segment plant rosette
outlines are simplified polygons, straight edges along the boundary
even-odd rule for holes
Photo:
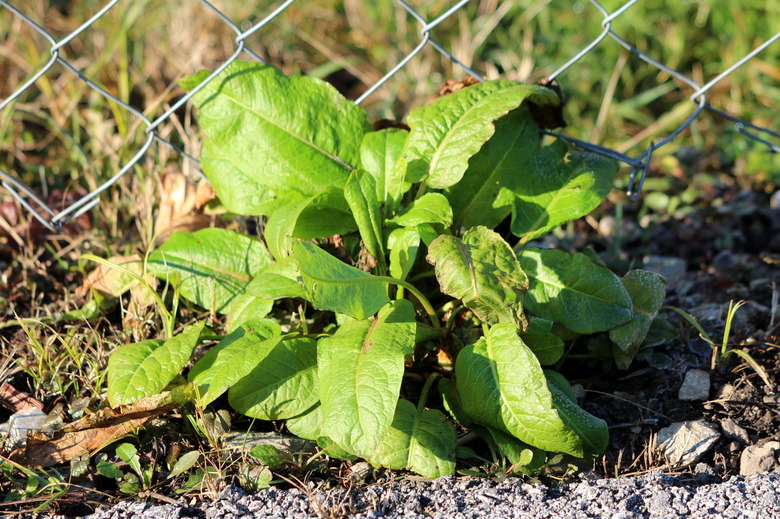
[[[411,470],[428,478],[452,474],[456,471],[456,422],[480,436],[519,471],[532,472],[544,464],[547,455],[600,456],[608,443],[607,423],[581,409],[567,380],[550,367],[560,362],[568,342],[583,335],[609,341],[615,362],[625,368],[639,349],[664,298],[664,279],[650,272],[630,271],[622,280],[591,254],[532,247],[529,242],[595,209],[610,191],[618,166],[608,159],[572,148],[561,140],[543,144],[533,113],[556,108],[559,96],[542,86],[499,80],[476,83],[410,112],[406,129],[372,130],[364,110],[318,79],[287,76],[266,64],[235,62],[193,96],[204,137],[200,161],[223,206],[234,214],[263,216],[265,224],[261,239],[218,228],[176,233],[149,255],[145,268],[174,286],[177,296],[227,317],[227,334],[185,374],[196,389],[196,403],[204,408],[223,395],[235,411],[260,420],[283,420],[294,435],[316,441],[330,455],[365,459],[377,467]],[[121,346],[110,359],[108,396],[112,405],[125,404],[163,390],[181,375],[207,331],[201,321],[170,337]],[[210,75],[204,71],[181,81],[185,89],[193,89]],[[506,220],[507,236],[493,230]]]

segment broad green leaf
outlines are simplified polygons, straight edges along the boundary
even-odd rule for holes
[[[231,64],[192,98],[198,109],[198,121],[205,134],[200,161],[220,200],[230,211],[240,214],[267,214],[273,200],[292,191],[312,196],[328,187],[341,187],[358,161],[359,148],[364,133],[369,129],[364,111],[338,93],[336,89],[323,81],[308,77],[288,77],[271,65],[238,61]],[[191,90],[210,74],[204,71],[180,81],[183,87]]]
[[[321,436],[316,439],[317,444],[328,457],[349,460],[356,460],[358,457],[344,450],[331,439],[325,436]]]
[[[301,195],[291,195],[284,198],[269,216],[264,231],[264,238],[270,252],[273,256],[276,262],[284,264],[291,253],[291,238],[300,215],[312,200],[313,197],[305,197]]]
[[[184,454],[180,457],[176,461],[166,479],[171,479],[185,472],[194,466],[199,460],[201,456],[200,451],[194,450],[196,451],[191,451]]]
[[[292,236],[304,239],[312,239],[328,237],[339,234],[346,234],[357,230],[357,225],[352,216],[349,204],[346,200],[344,191],[339,188],[328,188],[310,198],[310,202],[304,208],[298,217]]]
[[[427,193],[415,200],[396,217],[389,221],[395,224],[404,227],[415,227],[423,223],[434,224],[440,224],[448,228],[452,223],[453,211],[446,197],[440,193]]]
[[[265,319],[245,322],[242,326],[226,336],[194,365],[188,376],[188,380],[198,386],[201,396],[200,404],[204,407],[217,398],[254,369],[273,349],[282,339],[280,326],[273,321]]]
[[[408,132],[400,129],[389,128],[384,130],[366,133],[361,144],[360,155],[360,167],[372,175],[376,179],[377,197],[380,202],[385,204],[386,210],[393,211],[398,205],[402,196],[409,188],[410,184],[405,182],[405,168],[400,168],[397,164],[401,156]]]
[[[545,370],[547,384],[553,399],[553,403],[558,413],[568,427],[575,431],[582,440],[583,456],[600,456],[605,451],[609,441],[608,427],[605,421],[594,416],[584,410],[576,403],[571,387],[566,379],[557,372]]]
[[[238,482],[244,490],[256,492],[268,488],[273,484],[274,476],[270,466],[266,466],[254,467],[249,464],[242,464],[239,469],[238,476]]]
[[[317,364],[317,343],[314,339],[298,338],[283,341],[274,347],[264,359],[246,376],[233,385],[228,392],[229,404],[237,411],[247,416],[264,420],[273,420],[291,418],[299,415],[314,405],[319,399]]]
[[[514,191],[516,198],[512,210],[511,232],[520,237],[523,243],[542,235],[563,224],[587,214],[597,207],[610,191],[618,166],[615,161],[593,153],[571,149],[568,143],[562,140],[558,140],[536,152],[527,171]]]
[[[554,322],[534,316],[529,319],[529,327],[527,331],[521,335],[522,340],[535,354],[541,365],[551,365],[559,361],[564,351],[564,340],[553,332],[553,328]]]
[[[315,441],[322,436],[322,407],[318,402],[317,404],[299,416],[286,420],[285,424],[290,433],[301,438]]]
[[[408,400],[400,399],[397,404],[391,427],[369,459],[372,464],[396,470],[403,469],[411,470],[425,477],[434,478],[454,474],[455,464],[456,433],[452,424],[440,410],[419,410]]]
[[[357,457],[345,451],[328,438],[322,434],[322,408],[319,404],[305,414],[295,418],[286,420],[286,426],[291,433],[302,438],[316,441],[318,445],[329,457],[350,460],[356,459]]]
[[[139,457],[135,446],[129,443],[121,443],[115,450],[117,455],[133,469],[135,473],[140,475],[142,474],[142,470]]]
[[[373,451],[392,423],[403,375],[405,357],[413,352],[416,323],[413,305],[405,300],[398,300],[382,308],[376,318],[345,323],[333,336],[319,340],[317,363],[320,377],[320,398],[323,411],[323,433],[348,452],[365,457]]]
[[[345,264],[310,242],[294,240],[292,244],[293,257],[298,264],[308,300],[317,308],[343,313],[360,320],[372,315],[389,302],[386,282],[381,279]]]
[[[621,281],[630,296],[635,315],[631,321],[610,330],[610,339],[625,351],[634,345],[641,344],[645,337],[664,300],[666,293],[666,283],[663,277],[655,273],[642,270],[631,270]]]
[[[435,273],[443,292],[462,301],[477,317],[490,324],[501,322],[511,323],[524,330],[528,325],[523,312],[522,301],[523,295],[528,287],[528,280],[520,266],[511,247],[497,233],[484,227],[476,227],[466,232],[462,239],[449,235],[442,235],[430,244],[427,261],[435,266]]]
[[[553,333],[526,333],[521,336],[525,343],[531,350],[537,358],[541,365],[551,365],[557,363],[563,355],[564,349],[564,343],[562,339]]]
[[[454,229],[468,228],[478,225],[494,228],[510,215],[515,197],[514,190],[519,189],[532,173],[529,166],[532,158],[539,148],[540,133],[528,110],[523,107],[496,121],[496,132],[469,161],[468,168],[460,181],[447,189],[446,194],[454,211]]]
[[[627,369],[645,338],[666,296],[666,280],[661,276],[652,272],[640,270],[632,270],[626,274],[621,281],[631,298],[635,317],[627,323],[611,329],[609,333],[610,338],[618,347],[621,353],[614,356],[618,369]]]
[[[392,231],[388,237],[388,248],[390,251],[389,257],[390,261],[389,268],[390,275],[396,279],[405,280],[414,264],[419,249],[421,237],[419,232],[414,228],[399,228]]]
[[[258,298],[271,300],[289,298],[305,298],[306,295],[298,279],[298,274],[297,265],[291,264],[274,263],[257,275],[247,287],[247,292]]]
[[[526,100],[541,104],[558,104],[558,98],[555,93],[541,86],[521,83],[500,79],[477,84],[440,98],[428,105],[414,110],[410,113],[408,120],[411,130],[406,142],[405,155],[410,169],[427,171],[426,183],[432,188],[442,189],[454,185],[460,180],[467,168],[469,158],[476,154],[482,146],[495,132],[494,121],[517,108]]]
[[[205,321],[200,321],[187,327],[179,334],[166,340],[149,340],[121,346],[110,355],[108,366],[108,399],[111,406],[133,403],[141,398],[160,393],[182,370],[189,360],[194,349],[205,326]]]
[[[114,479],[119,479],[124,476],[123,472],[118,468],[116,464],[106,461],[101,461],[97,463],[96,468],[100,474],[106,477]]]
[[[267,299],[263,299],[255,297],[247,298],[241,297],[241,305],[233,305],[232,313],[228,317],[226,328],[226,333],[231,333],[246,322],[261,319],[267,316],[273,307],[273,300]]]
[[[451,378],[441,378],[438,383],[438,388],[445,409],[457,423],[465,427],[471,427],[473,423],[471,418],[463,408],[460,397],[457,391],[455,380]]]
[[[573,388],[568,382],[565,377],[558,372],[553,370],[545,369],[544,372],[548,382],[548,387],[552,384],[554,384],[556,388],[564,394],[564,396],[573,402],[576,402],[577,398]]]
[[[358,227],[362,241],[368,252],[383,266],[384,260],[382,222],[382,216],[376,192],[377,188],[375,179],[368,172],[361,170],[355,170],[348,178],[344,190],[344,194]]]
[[[529,326],[527,332],[529,334],[539,334],[552,333],[554,326],[554,322],[549,320],[540,318],[536,316],[532,316],[529,320]]]
[[[433,241],[441,235],[444,234],[441,230],[438,230],[431,224],[424,223],[417,226],[416,228],[419,233],[421,238],[425,245],[429,247]]]
[[[530,248],[523,250],[519,257],[520,264],[530,279],[530,286],[524,301],[525,306],[539,317],[557,322],[576,333],[587,334],[606,330],[630,321],[634,316],[630,297],[617,276],[608,269],[591,261],[588,257],[580,253],[571,254],[561,250]]]
[[[595,263],[605,267],[607,267],[606,263],[599,255],[592,246],[588,246],[580,252],[582,253]]]
[[[250,449],[249,454],[251,456],[265,465],[272,467],[283,465],[292,461],[292,455],[271,444],[261,444],[255,446]]]
[[[501,323],[492,327],[487,335],[474,344],[466,347],[458,355],[456,365],[456,383],[463,409],[476,422],[502,430],[530,445],[544,450],[582,456],[583,448],[579,436],[564,423],[553,405],[553,399],[538,360],[518,336],[513,325]]]
[[[208,310],[229,314],[235,309],[247,305],[245,300],[253,297],[245,293],[246,287],[255,275],[271,264],[272,259],[262,242],[249,236],[218,228],[210,228],[192,232],[176,232],[160,247],[151,254],[147,265],[148,269],[161,279],[177,283],[181,296]]]
[[[290,237],[309,239],[327,237],[339,234],[344,234],[354,231],[357,227],[341,189],[329,188],[313,196],[290,195],[279,201],[278,207],[271,213],[265,228],[265,239],[271,253],[278,262],[284,262],[290,253]]]

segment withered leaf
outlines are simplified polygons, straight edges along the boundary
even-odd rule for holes
[[[459,81],[451,80],[447,80],[438,93],[439,97],[446,95],[456,92],[462,89],[480,82],[480,80],[470,75],[465,77]]]
[[[166,413],[193,400],[195,395],[195,390],[193,384],[185,384],[167,392],[143,398],[132,404],[118,406],[114,408],[105,408],[66,425],[50,435],[37,431],[28,432],[26,447],[12,451],[9,457],[12,461],[31,467],[47,467],[68,462],[75,457],[86,453],[90,454],[123,437],[133,433],[153,418]]]

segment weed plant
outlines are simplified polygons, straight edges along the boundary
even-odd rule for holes
[[[26,297],[1,300],[8,319],[30,318],[24,341],[2,339],[3,354],[23,360],[3,367],[4,375],[27,371],[32,378],[31,392],[42,399],[104,396],[108,354],[131,337],[172,336],[183,327],[164,316],[149,316],[144,327],[126,331],[104,319],[88,324],[39,326],[34,323],[57,321],[86,302],[69,291],[79,273],[75,262],[85,249],[105,258],[151,248],[155,231],[152,218],[160,175],[172,162],[190,172],[191,165],[163,146],[155,150],[105,195],[94,217],[82,219],[39,249],[31,218],[16,206],[17,225],[6,231],[13,254],[11,281]],[[143,128],[124,111],[88,89],[58,65],[10,107],[0,112],[0,168],[14,173],[55,205],[102,184],[130,157],[143,137]],[[89,30],[63,49],[64,55],[103,88],[154,118],[183,94],[176,81],[200,69],[212,69],[234,51],[234,33],[198,3],[122,2]],[[248,45],[286,73],[328,78],[353,98],[397,63],[420,40],[416,23],[386,2],[339,2],[322,2],[315,17],[298,3],[250,40]],[[578,52],[601,31],[595,11],[541,2],[489,2],[475,2],[436,28],[433,36],[461,60],[492,79],[540,80]],[[567,99],[567,134],[629,152],[677,126],[692,110],[687,90],[608,41],[559,78]],[[616,32],[660,61],[705,82],[779,29],[780,5],[770,0],[744,5],[718,0],[699,3],[637,4],[615,21]],[[400,117],[428,103],[445,79],[462,77],[462,71],[429,48],[365,102],[371,119]],[[710,97],[716,107],[765,125],[777,111],[778,88],[765,78],[778,68],[778,55],[768,52],[721,82]],[[12,92],[50,58],[47,43],[7,11],[0,11],[0,58],[0,99]],[[751,147],[715,120],[702,117],[663,153],[679,151],[682,144],[724,151],[718,160],[737,163],[737,171],[767,171],[765,158],[744,152]],[[58,38],[68,34],[102,6],[101,1],[26,3],[23,10]],[[3,463],[4,491],[12,480],[17,497],[59,494],[65,481],[54,472],[36,472]],[[161,134],[197,156],[201,145],[189,110],[159,128]],[[276,4],[257,2],[215,4],[235,20],[255,21]],[[219,473],[216,462],[198,467],[199,474],[187,488],[203,489],[210,475]],[[39,279],[53,274],[65,281],[54,288],[66,297],[53,300]],[[444,326],[473,318],[467,307],[440,307],[453,317]],[[419,8],[431,20],[450,5],[440,0]],[[178,319],[199,319],[208,314],[188,303]],[[319,324],[304,317],[312,308],[301,306],[297,324],[305,329]]]

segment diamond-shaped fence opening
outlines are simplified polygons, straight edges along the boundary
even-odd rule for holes
[[[182,0],[174,5],[144,0],[91,3],[74,25],[71,2],[0,2],[0,31],[8,36],[0,62],[0,148],[14,150],[0,161],[1,185],[43,225],[54,231],[93,208],[109,188],[149,156],[167,161],[172,153],[197,166],[197,143],[193,136],[188,99],[236,59],[268,61],[288,72],[326,77],[344,93],[379,116],[391,117],[436,92],[431,86],[466,74],[481,79],[503,76],[521,80],[559,81],[568,100],[600,95],[602,106],[589,125],[590,135],[566,130],[548,133],[629,165],[627,196],[634,201],[639,195],[654,154],[706,114],[714,114],[747,138],[765,144],[773,154],[780,150],[780,136],[771,117],[764,128],[728,111],[728,93],[717,90],[725,78],[753,59],[757,63],[756,77],[778,78],[778,60],[756,60],[761,53],[778,53],[778,15],[766,34],[754,34],[747,26],[737,34],[713,34],[710,42],[690,41],[690,46],[674,47],[663,24],[648,32],[637,26],[642,16],[627,17],[640,9],[663,9],[666,17],[689,17],[688,23],[699,26],[714,17],[735,16],[735,6],[716,0],[687,4],[632,1],[623,3],[475,0],[415,2],[401,0],[296,2]],[[666,110],[615,148],[601,145],[615,99],[625,100],[617,88],[628,65],[657,69],[655,82],[632,86],[635,125],[642,125],[643,108],[662,98]],[[214,71],[194,90],[184,95],[175,80],[204,68]],[[577,51],[556,63],[549,61],[547,49],[559,48],[564,38],[577,42]],[[777,109],[777,87],[755,88],[753,93],[764,106]],[[580,22],[577,33],[562,32],[557,21],[574,17]],[[83,51],[88,40],[100,40],[104,51],[97,57]],[[705,60],[714,51],[727,67],[715,71]],[[570,105],[575,117],[584,117],[575,101]],[[149,56],[156,58],[148,68],[129,64],[149,62]],[[48,190],[50,185],[61,186],[57,196]],[[595,80],[609,70],[609,81]],[[387,42],[376,34],[393,36]],[[711,124],[709,130],[725,127]]]

